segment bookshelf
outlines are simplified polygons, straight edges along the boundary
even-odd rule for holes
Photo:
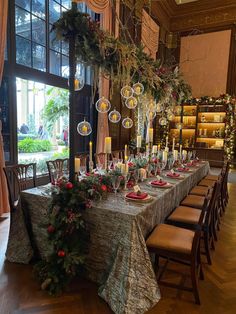
[[[184,149],[196,149],[198,158],[209,160],[212,166],[216,166],[222,163],[224,156],[225,126],[226,112],[226,108],[224,104],[213,104],[199,103],[197,104],[185,104],[176,107],[175,116],[174,120],[170,124],[170,140],[172,140],[174,136],[176,140],[176,150],[181,143]]]

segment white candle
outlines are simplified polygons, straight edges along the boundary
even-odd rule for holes
[[[155,154],[157,153],[157,145],[153,145],[152,149],[152,153]]]
[[[158,146],[158,153],[160,150],[160,143]]]
[[[169,152],[169,147],[165,147],[165,152],[169,153],[167,152]]]
[[[175,161],[178,160],[178,151],[176,150],[174,150],[173,155],[173,157]]]
[[[175,137],[173,137],[172,150],[174,153],[175,145]]]
[[[125,175],[126,167],[126,165],[122,163],[120,168],[122,176],[123,175]]]
[[[89,157],[91,163],[92,161],[92,141],[90,141],[89,144]]]
[[[163,151],[163,161],[167,161],[168,153],[165,151]]]
[[[141,148],[142,140],[142,139],[141,135],[138,135],[137,138],[137,143],[136,147],[139,148]]]
[[[105,137],[105,143],[104,152],[107,154],[111,154],[111,137]]]
[[[153,143],[153,128],[149,128],[149,142],[152,143]]]
[[[187,151],[185,150],[183,150],[182,153],[183,156],[187,156]]]
[[[180,144],[180,157],[182,154],[182,144]]]
[[[125,152],[124,153],[125,155],[124,158],[126,162],[128,159],[128,148],[126,144],[125,146]]]
[[[75,158],[74,163],[75,171],[77,174],[80,170],[80,158]]]

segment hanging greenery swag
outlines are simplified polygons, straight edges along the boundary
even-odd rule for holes
[[[100,28],[100,23],[91,19],[91,17],[87,14],[79,12],[76,8],[72,7],[72,9],[63,13],[60,19],[54,23],[52,29],[55,33],[56,39],[69,42],[72,37],[75,38],[75,54],[77,61],[87,65],[93,66],[94,71],[97,75],[95,75],[94,84],[96,89],[98,83],[98,74],[100,69],[103,76],[108,77],[113,85],[123,86],[139,82],[143,84],[146,92],[153,96],[157,100],[165,99],[170,95],[174,97],[177,101],[185,98],[189,98],[191,94],[190,86],[184,82],[177,68],[165,67],[161,65],[159,60],[155,61],[144,52],[142,44],[138,46],[133,43],[126,42],[112,36]]]

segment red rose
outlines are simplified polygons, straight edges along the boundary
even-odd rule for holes
[[[132,162],[128,162],[128,166],[131,167],[135,166],[134,165]]]
[[[73,188],[73,184],[71,182],[67,182],[66,185],[67,190],[68,189],[72,189]]]
[[[65,251],[63,250],[59,250],[57,254],[59,257],[64,257],[65,255]]]
[[[103,192],[107,192],[107,186],[105,185],[101,185],[101,189]]]
[[[47,229],[48,233],[53,233],[55,230],[54,226],[50,225],[49,225]]]

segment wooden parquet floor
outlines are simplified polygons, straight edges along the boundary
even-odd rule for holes
[[[201,300],[202,306],[195,305],[192,293],[180,291],[174,289],[161,287],[162,299],[148,314],[230,314],[236,313],[236,184],[229,184],[230,199],[228,207],[221,224],[221,230],[218,235],[220,237],[216,243],[216,251],[212,253],[213,266],[206,265],[204,257],[204,270],[205,280],[199,282]],[[0,222],[0,314],[98,314],[107,314],[112,313],[106,303],[98,297],[96,285],[87,281],[83,281],[75,282],[67,293],[58,298],[48,296],[45,292],[40,291],[38,284],[33,277],[31,266],[27,265],[18,265],[9,263],[4,261],[4,254],[6,247],[9,218]],[[176,281],[183,278],[171,272],[167,272],[168,279]],[[187,276],[186,266],[173,266],[174,270],[183,271]]]

